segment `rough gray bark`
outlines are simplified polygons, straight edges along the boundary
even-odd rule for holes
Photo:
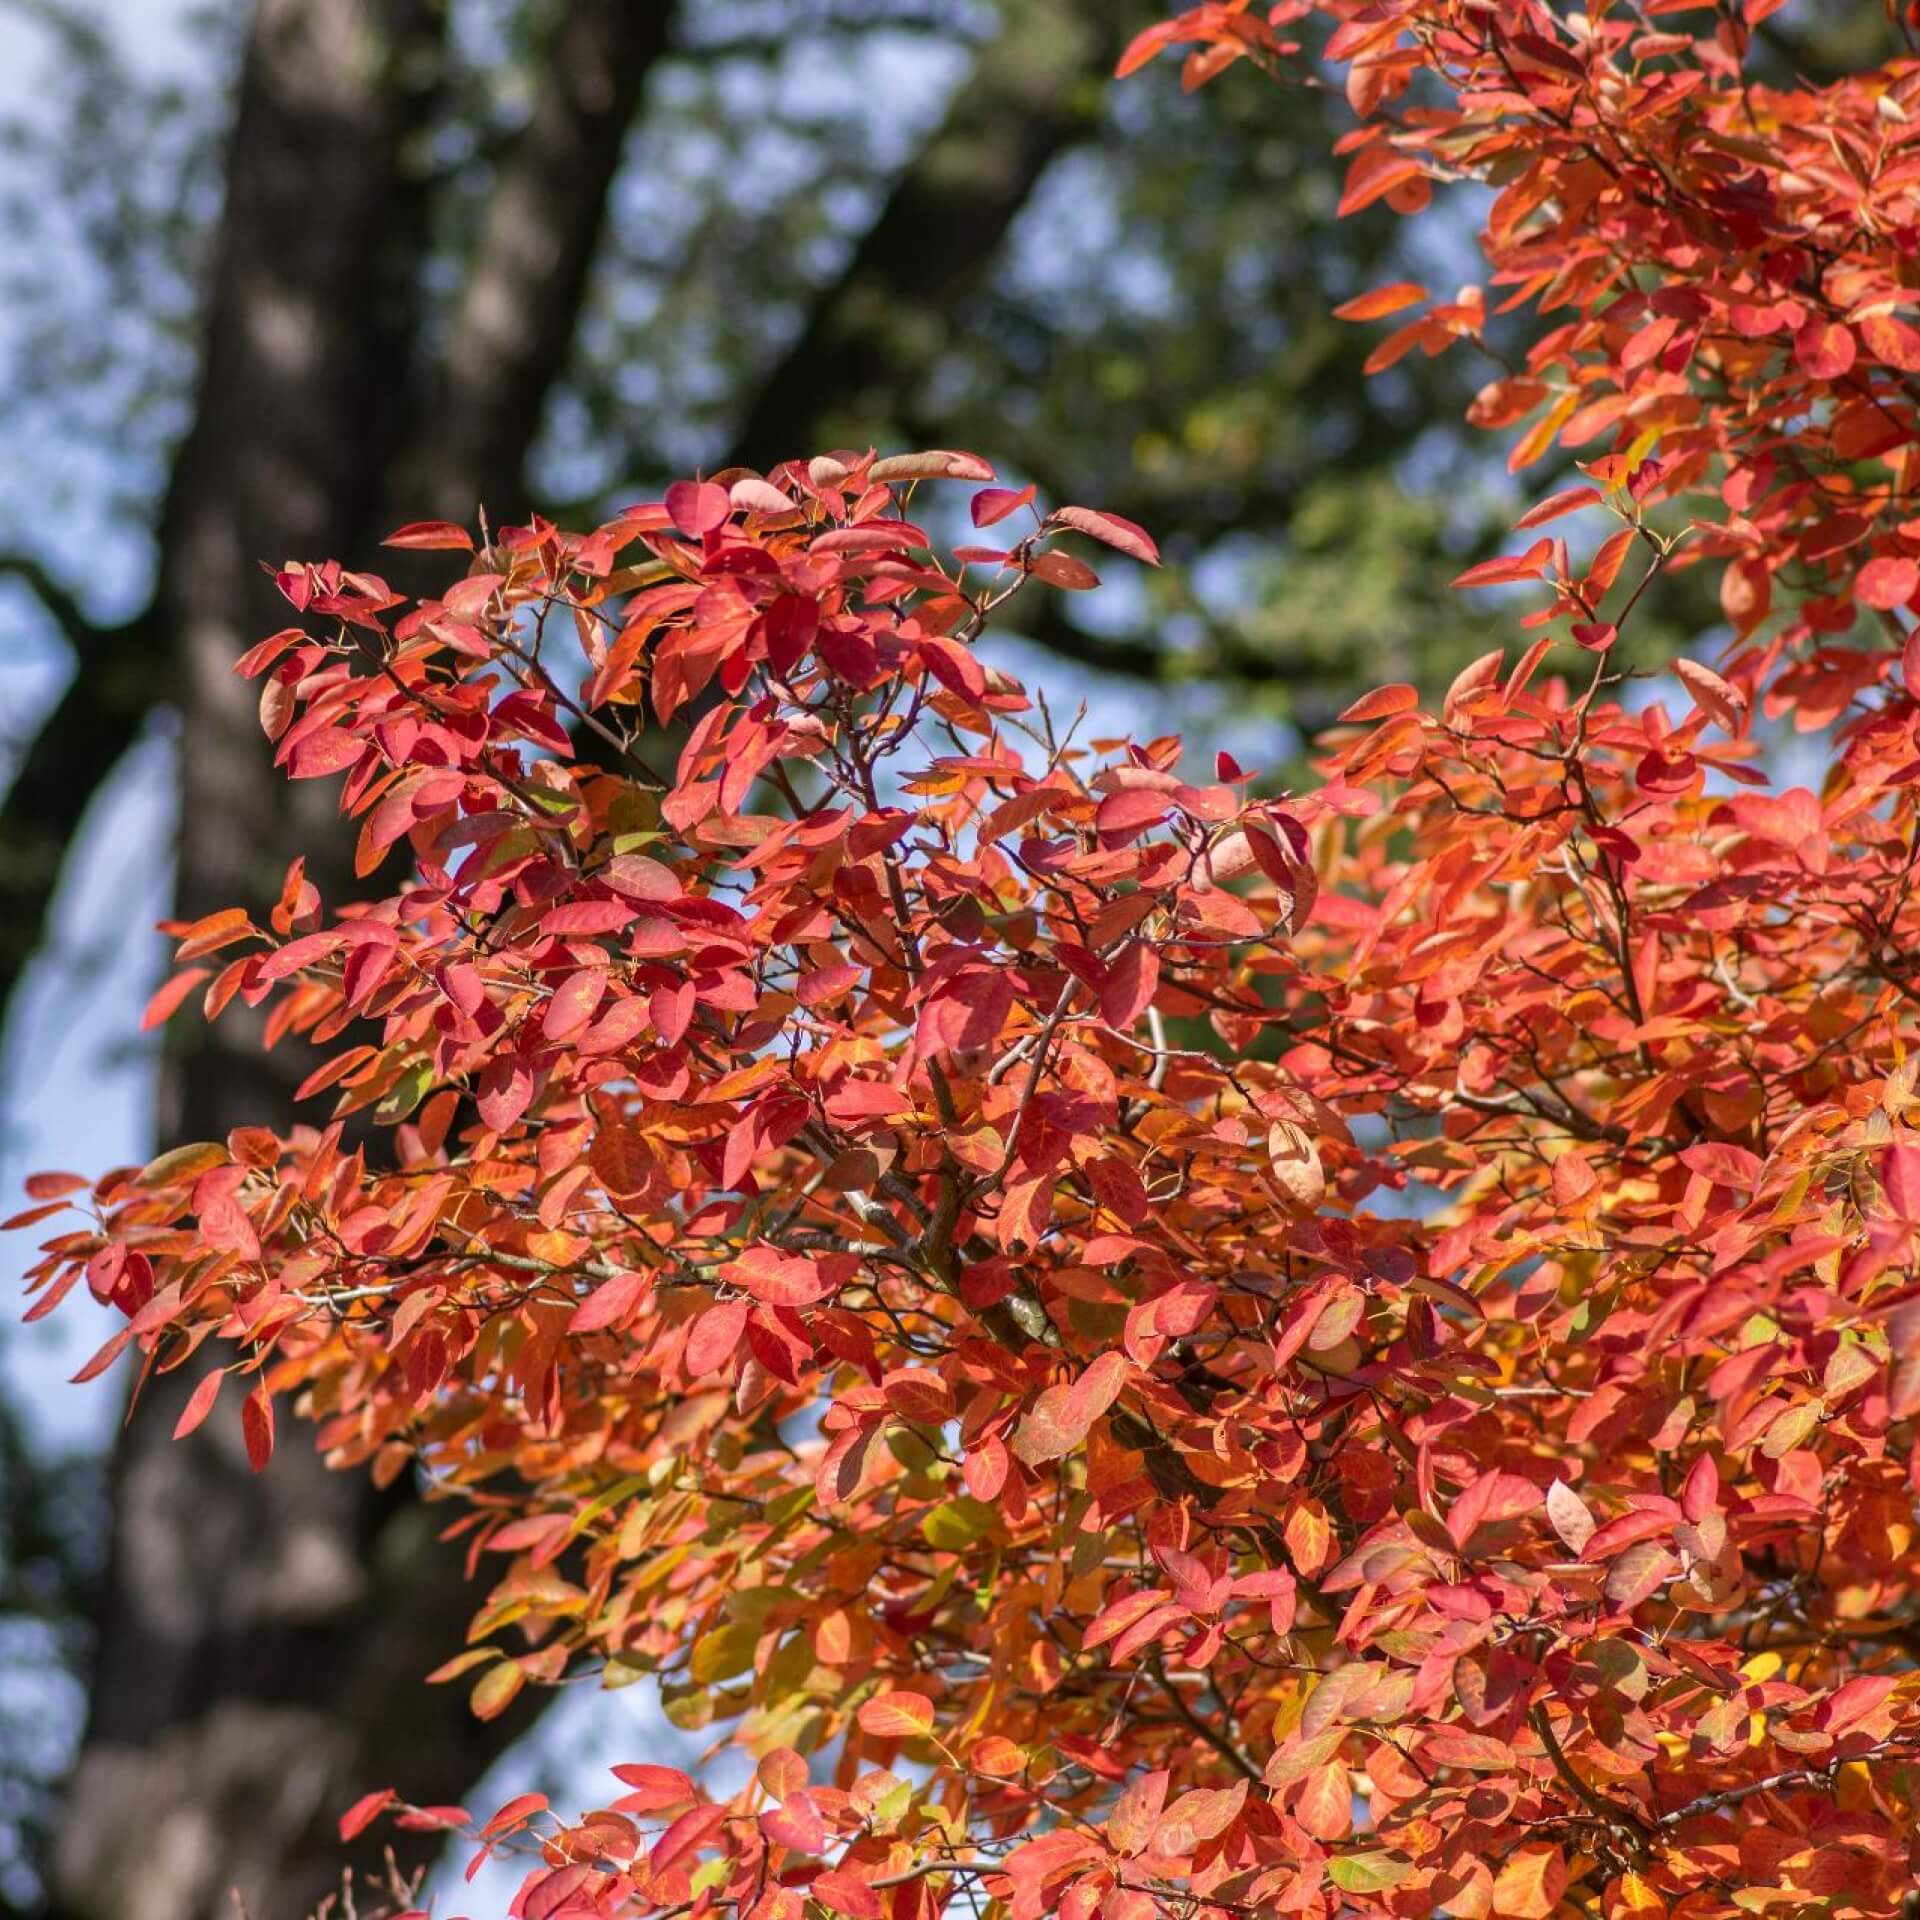
[[[330,900],[342,898],[347,868],[330,782],[290,788],[268,763],[252,690],[230,672],[237,653],[289,617],[260,562],[341,555],[365,561],[396,508],[389,490],[427,467],[462,518],[489,491],[518,497],[520,466],[565,351],[640,78],[666,41],[667,0],[574,0],[562,16],[527,135],[503,159],[446,370],[415,380],[416,296],[429,189],[413,168],[438,65],[445,0],[257,0],[242,74],[194,423],[177,459],[161,520],[159,580],[142,643],[162,660],[179,724],[182,806],[176,903],[183,918],[238,901],[270,905],[295,847]],[[187,1368],[149,1387],[117,1443],[112,1472],[114,1526],[86,1733],[51,1864],[57,1910],[75,1920],[194,1920],[231,1913],[235,1890],[255,1920],[299,1920],[340,1880],[336,1817],[360,1790],[391,1783],[419,1802],[457,1801],[527,1716],[477,1723],[460,1688],[426,1689],[420,1677],[461,1642],[475,1599],[432,1514],[408,1497],[323,1468],[303,1431],[287,1432],[266,1475],[249,1473],[237,1428],[237,1395],[186,1444],[169,1438],[192,1377]],[[162,1138],[218,1138],[237,1125],[288,1116],[298,1053],[261,1054],[247,1021],[227,1019],[166,1066]]]

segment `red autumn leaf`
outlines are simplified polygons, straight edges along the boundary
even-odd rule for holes
[[[1595,1561],[1602,1560],[1645,1540],[1662,1537],[1671,1533],[1676,1518],[1672,1510],[1642,1509],[1624,1514],[1598,1528],[1588,1541],[1584,1558]]]
[[[251,1392],[242,1403],[242,1424],[244,1445],[250,1466],[255,1473],[264,1471],[271,1457],[274,1445],[274,1413],[272,1400],[262,1383]]]
[[[812,1798],[803,1792],[788,1797],[782,1805],[759,1814],[759,1825],[771,1840],[801,1853],[819,1854],[827,1844],[828,1830]]]
[[[1889,1203],[1897,1217],[1908,1224],[1920,1225],[1920,1146],[1901,1141],[1887,1149],[1881,1158],[1879,1172]]]
[[[1069,554],[1056,550],[1049,549],[1033,553],[1027,561],[1027,570],[1035,577],[1055,587],[1072,591],[1083,591],[1099,586],[1099,577],[1094,570]]]
[[[1160,963],[1156,951],[1142,939],[1128,942],[1111,964],[1101,990],[1101,1014],[1108,1024],[1123,1029],[1132,1027],[1152,1001],[1159,983]]]
[[[44,1171],[29,1175],[23,1182],[23,1189],[29,1198],[42,1201],[53,1200],[88,1187],[90,1183],[84,1175],[67,1172]]]
[[[1106,1823],[1107,1838],[1115,1851],[1123,1855],[1137,1854],[1146,1847],[1165,1806],[1170,1778],[1169,1770],[1161,1768],[1137,1776],[1129,1782],[1116,1801]]]
[[[1885,1703],[1899,1683],[1896,1676],[1888,1674],[1857,1675],[1840,1686],[1821,1708],[1818,1718],[1822,1731],[1837,1736],[1871,1719]]]
[[[606,969],[587,968],[568,976],[555,990],[547,1005],[541,1024],[542,1037],[551,1042],[565,1041],[585,1028],[598,1008],[607,986],[608,976]]]
[[[1845,325],[1813,316],[1794,335],[1794,356],[1800,367],[1812,378],[1822,381],[1839,380],[1852,368],[1856,355],[1854,336]]]
[[[1074,1381],[1049,1387],[1034,1402],[1014,1434],[1011,1445],[1015,1455],[1030,1466],[1057,1459],[1077,1448],[1120,1393],[1128,1375],[1128,1363],[1122,1355],[1109,1352],[1101,1355]]]
[[[726,490],[713,482],[682,481],[669,488],[665,500],[666,510],[673,525],[682,533],[696,538],[724,524],[731,515],[732,503]]]
[[[341,728],[323,727],[302,737],[293,747],[288,764],[291,777],[298,779],[322,778],[355,766],[368,750],[358,735]]]
[[[1115,78],[1125,79],[1134,73],[1183,36],[1183,22],[1174,20],[1166,20],[1154,24],[1138,32],[1128,43],[1115,69]]]
[[[174,1426],[172,1436],[176,1440],[182,1439],[196,1430],[205,1420],[213,1408],[224,1378],[223,1372],[216,1370],[207,1373],[197,1382]]]
[[[1682,658],[1674,661],[1674,670],[1702,710],[1727,732],[1736,732],[1748,702],[1742,692],[1711,669],[1695,661]]]
[[[1109,796],[1101,802],[1095,816],[1098,829],[1104,838],[1129,839],[1164,820],[1171,810],[1169,798],[1164,794],[1146,789],[1129,789]]]
[[[1238,1817],[1248,1797],[1249,1783],[1244,1777],[1228,1788],[1195,1788],[1182,1795],[1168,1807],[1157,1822],[1150,1845],[1155,1852],[1184,1855],[1225,1832]]]
[[[141,1030],[146,1031],[165,1023],[191,993],[194,987],[209,976],[210,969],[203,967],[189,967],[175,974],[154,993],[147,1003],[140,1021]]]
[[[482,1838],[489,1838],[502,1834],[523,1824],[534,1815],[547,1810],[549,1803],[547,1796],[538,1792],[527,1792],[512,1798],[497,1810],[481,1830]]]
[[[1577,486],[1558,491],[1527,511],[1515,524],[1516,530],[1526,530],[1599,502],[1603,497],[1598,489],[1590,486]]]
[[[1332,309],[1333,318],[1357,322],[1381,318],[1429,298],[1427,290],[1416,283],[1402,281],[1388,284],[1352,299]]]
[[[972,523],[982,529],[997,523],[1031,503],[1037,490],[1030,485],[1021,489],[985,488],[974,496],[970,508]]]
[[[765,1303],[778,1306],[804,1306],[825,1297],[832,1287],[818,1263],[807,1256],[786,1256],[771,1248],[759,1247],[723,1269],[724,1276]]]
[[[996,477],[991,463],[974,453],[947,449],[887,456],[875,461],[870,471],[870,479],[885,485],[901,481],[948,478],[989,483]]]
[[[1701,1142],[1683,1149],[1678,1156],[1681,1165],[1702,1177],[1744,1192],[1751,1192],[1758,1186],[1763,1170],[1763,1163],[1751,1151],[1726,1142]]]
[[[1447,1515],[1447,1530],[1457,1546],[1465,1548],[1478,1527],[1522,1516],[1541,1508],[1545,1496],[1533,1482],[1499,1470],[1478,1475],[1455,1500]]]
[[[1552,543],[1544,538],[1522,554],[1495,556],[1471,566],[1453,580],[1452,586],[1460,588],[1513,584],[1541,578]]]
[[[614,1765],[611,1770],[615,1777],[631,1789],[627,1804],[631,1811],[644,1814],[658,1812],[696,1799],[696,1791],[690,1777],[679,1769],[655,1763],[623,1763]]]
[[[723,1300],[698,1317],[687,1337],[687,1373],[698,1379],[705,1373],[718,1373],[739,1356],[739,1343],[747,1328],[749,1308],[744,1300]]]
[[[1860,571],[1855,582],[1855,595],[1864,605],[1881,610],[1889,610],[1906,605],[1920,590],[1920,562],[1900,555],[1884,555],[1869,561]]]
[[[387,1808],[396,1804],[398,1795],[390,1788],[367,1793],[357,1800],[338,1820],[338,1835],[343,1844],[353,1841]]]
[[[1348,170],[1344,191],[1337,207],[1338,214],[1343,217],[1364,209],[1399,187],[1418,178],[1423,171],[1421,161],[1414,155],[1383,144],[1374,144],[1361,149]]]
[[[1892,315],[1870,313],[1859,322],[1859,332],[1869,352],[1877,359],[1904,372],[1920,371],[1920,330]]]
[[[621,1320],[631,1311],[645,1292],[647,1284],[645,1275],[636,1271],[625,1271],[601,1282],[575,1309],[568,1322],[568,1332],[576,1335],[600,1330]]]
[[[387,536],[383,544],[391,547],[422,550],[445,550],[474,551],[474,541],[466,529],[454,523],[443,521],[423,521],[408,524]]]
[[[708,1804],[693,1808],[676,1818],[656,1840],[648,1857],[648,1866],[657,1877],[691,1857],[713,1841],[728,1818],[728,1809],[723,1805]]]
[[[1338,717],[1342,723],[1368,722],[1416,710],[1419,703],[1418,690],[1410,685],[1396,684],[1375,689],[1347,707]]]
[[[1133,522],[1113,514],[1076,506],[1057,508],[1050,517],[1052,521],[1069,527],[1146,564],[1157,567],[1161,564],[1158,547],[1145,530]]]
[[[881,1896],[855,1871],[835,1868],[816,1875],[808,1888],[811,1898],[832,1912],[847,1916],[847,1920],[882,1920],[885,1910]]]
[[[504,1132],[516,1123],[531,1103],[534,1090],[533,1072],[527,1062],[517,1056],[507,1056],[492,1060],[482,1072],[476,1098],[476,1106],[483,1121],[496,1132]]]

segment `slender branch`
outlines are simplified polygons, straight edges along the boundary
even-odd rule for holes
[[[1264,1783],[1261,1770],[1222,1733],[1199,1716],[1190,1703],[1166,1674],[1157,1657],[1152,1665],[1155,1679],[1181,1719],[1192,1731],[1230,1764],[1244,1778],[1257,1785]]]
[[[1608,1825],[1634,1835],[1638,1844],[1645,1845],[1649,1830],[1634,1810],[1599,1793],[1576,1772],[1553,1730],[1544,1703],[1537,1701],[1528,1710],[1528,1723],[1541,1742],[1559,1779],[1583,1806]]]

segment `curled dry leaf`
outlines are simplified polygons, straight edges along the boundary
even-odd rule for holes
[[[1299,1124],[1285,1119],[1273,1121],[1268,1134],[1268,1158],[1273,1181],[1290,1204],[1301,1211],[1313,1211],[1325,1197],[1326,1183],[1321,1159],[1311,1136]]]

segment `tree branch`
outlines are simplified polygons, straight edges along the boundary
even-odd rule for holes
[[[75,598],[31,555],[0,554],[0,576],[21,580],[33,593],[76,657],[74,675],[31,739],[0,802],[0,1021],[34,953],[42,946],[67,847],[83,814],[113,769],[138,738],[146,717],[163,690],[165,664],[149,613],[117,626],[98,626]]]
[[[540,424],[546,400],[570,353],[620,158],[649,72],[667,46],[676,10],[672,0],[570,0],[547,54],[531,115],[501,160],[417,452],[426,477],[417,497],[435,514],[466,523],[483,506],[496,523],[525,512],[522,465]]]
[[[1223,1732],[1203,1719],[1168,1676],[1157,1654],[1152,1661],[1153,1677],[1173,1706],[1177,1715],[1186,1726],[1232,1766],[1234,1771],[1253,1784],[1260,1785],[1264,1779],[1262,1772]]]
[[[1644,1847],[1649,1831],[1635,1809],[1598,1792],[1576,1772],[1554,1732],[1544,1703],[1536,1701],[1528,1710],[1527,1720],[1547,1755],[1555,1773],[1577,1801],[1588,1809],[1597,1820],[1632,1837],[1636,1846]]]
[[[881,212],[862,238],[839,279],[820,296],[796,341],[764,380],[735,437],[731,462],[762,468],[819,450],[814,441],[835,422],[884,422],[934,363],[951,331],[956,305],[982,279],[1043,172],[1062,151],[1091,135],[1097,124],[1102,80],[1123,43],[1125,9],[1097,0],[1017,0],[955,97],[940,128],[896,182]]]
[[[0,579],[18,579],[39,602],[44,612],[52,620],[77,656],[99,643],[110,630],[102,628],[88,617],[75,595],[59,582],[36,556],[14,551],[0,551]]]

